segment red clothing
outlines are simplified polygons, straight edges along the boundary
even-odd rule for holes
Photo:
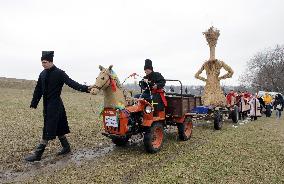
[[[235,94],[234,93],[230,93],[226,96],[227,104],[227,105],[231,106],[232,105],[235,103]]]
[[[165,107],[167,107],[167,101],[165,95],[165,93],[163,89],[153,89],[152,92],[154,94],[159,94],[160,95]]]
[[[251,95],[250,93],[244,93],[244,98],[248,99],[252,96]]]

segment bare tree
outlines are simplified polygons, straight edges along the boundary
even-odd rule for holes
[[[276,45],[276,47],[272,49],[267,49],[263,51],[258,53],[251,59],[247,63],[247,69],[243,74],[240,79],[241,82],[246,84],[247,86],[252,87],[255,91],[264,90],[282,92],[284,92],[284,45]]]

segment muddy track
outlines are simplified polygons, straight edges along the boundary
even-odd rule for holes
[[[92,149],[86,148],[76,149],[72,151],[72,153],[64,157],[51,156],[45,157],[39,162],[29,163],[23,161],[21,164],[23,169],[21,171],[9,170],[0,171],[0,183],[18,183],[30,180],[32,178],[39,175],[44,176],[49,176],[53,174],[57,171],[65,168],[71,165],[79,166],[91,161],[94,166],[105,158],[110,159],[115,158],[117,154],[122,154],[121,149],[116,147],[111,142],[104,144],[98,144],[100,146]],[[176,127],[170,127],[166,130],[165,139],[165,143],[164,147],[171,146],[171,152],[166,151],[158,156],[162,158],[149,163],[142,163],[133,167],[129,172],[125,173],[122,179],[123,183],[134,183],[138,181],[140,175],[144,172],[154,172],[159,169],[166,165],[167,163],[172,162],[178,158],[187,148],[181,149],[180,147]],[[129,160],[133,156],[132,153],[136,151],[144,151],[143,146],[143,138],[139,135],[133,136],[129,143],[124,149],[133,151],[129,153]],[[191,139],[190,149],[194,149],[203,145],[207,142],[205,139],[193,137]],[[207,122],[203,123],[194,124],[194,126],[202,127],[205,129],[212,129],[212,124]],[[176,142],[177,144],[172,145],[171,142]]]
[[[56,171],[60,170],[70,165],[74,165],[79,166],[89,161],[94,163],[98,161],[104,157],[111,155],[111,153],[117,149],[114,144],[110,143],[109,144],[99,145],[101,146],[93,149],[86,148],[78,149],[73,151],[69,154],[65,156],[55,156],[43,157],[41,161],[37,161],[33,163],[29,163],[24,161],[21,163],[24,169],[20,171],[16,171],[11,169],[9,170],[0,171],[0,183],[18,183],[23,182],[32,178],[38,175],[42,175],[47,176],[52,175]],[[141,145],[142,137],[137,135],[138,136],[133,136],[133,138],[129,141],[128,148],[133,147],[139,147],[143,145]]]
[[[45,175],[47,176],[58,170],[62,169],[71,164],[80,165],[82,165],[84,162],[92,160],[93,161],[109,154],[114,149],[114,145],[110,144],[112,145],[107,145],[93,149],[86,149],[86,148],[73,151],[72,153],[63,157],[62,156],[56,157],[57,156],[43,158],[40,162],[28,163],[23,161],[23,167],[24,167],[23,171],[15,171],[11,170],[1,171],[0,174],[0,183],[22,182],[33,177],[37,175]]]
[[[0,183],[18,183],[26,181],[38,175],[42,175],[47,176],[51,175],[55,172],[64,168],[70,165],[74,165],[79,166],[89,161],[94,163],[99,161],[104,157],[108,156],[112,157],[110,154],[121,148],[116,148],[114,144],[111,143],[103,145],[101,143],[99,147],[92,149],[85,148],[79,149],[73,151],[69,154],[65,156],[51,156],[43,157],[41,161],[37,161],[33,163],[29,163],[24,161],[23,160],[21,164],[23,169],[19,171],[20,170],[12,170],[14,169],[4,170],[0,171]],[[125,149],[137,149],[142,150],[143,144],[143,139],[141,135],[137,135],[132,137]],[[169,129],[168,132],[173,130]],[[152,165],[157,164],[156,162]],[[130,175],[129,173],[129,178],[131,178]]]

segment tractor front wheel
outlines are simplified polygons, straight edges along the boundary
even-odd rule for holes
[[[178,129],[179,139],[183,141],[186,141],[190,139],[192,134],[193,124],[191,118],[186,118],[184,122],[182,123],[180,123],[177,125]]]
[[[164,128],[162,123],[160,122],[154,122],[151,127],[146,130],[144,136],[144,144],[146,151],[150,153],[154,153],[158,152],[161,148],[163,143],[164,135]]]

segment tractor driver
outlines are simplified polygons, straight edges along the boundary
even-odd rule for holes
[[[144,76],[142,80],[139,83],[140,86],[144,91],[141,96],[141,98],[143,98],[150,102],[154,107],[155,111],[163,111],[165,106],[167,106],[167,102],[164,93],[165,93],[163,89],[166,83],[166,81],[162,75],[158,72],[154,72],[153,69],[152,62],[150,59],[146,59],[145,62],[144,69],[146,76]],[[136,99],[138,96],[138,99],[140,95],[135,95]],[[150,95],[150,94],[152,94],[152,100]]]

